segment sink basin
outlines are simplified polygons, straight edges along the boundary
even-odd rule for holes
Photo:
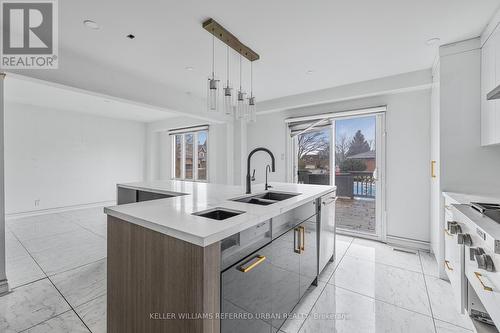
[[[224,208],[214,208],[212,209],[211,209],[199,212],[192,213],[192,215],[194,215],[211,219],[218,220],[224,220],[241,214],[244,213],[243,211],[233,210],[228,209]]]
[[[264,205],[268,205],[294,197],[300,195],[300,193],[279,192],[273,191],[268,191],[270,192],[265,192],[245,197],[234,198],[229,200],[240,202],[253,204]]]
[[[273,200],[269,200],[252,197],[244,197],[246,198],[231,199],[232,201],[236,201],[241,202],[254,204],[261,205],[269,205],[274,203],[278,201]]]
[[[276,192],[270,191],[271,192],[267,192],[255,195],[254,198],[264,199],[278,201],[282,201],[300,195],[300,193],[277,192]]]

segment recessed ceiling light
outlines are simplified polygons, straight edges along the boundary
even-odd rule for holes
[[[193,67],[189,66],[184,68],[186,69],[185,70],[189,71],[193,71],[195,69]]]
[[[433,45],[434,45],[440,42],[440,38],[436,38],[438,37],[434,38],[431,38],[426,41],[426,44],[430,46]]]
[[[98,30],[100,27],[95,21],[89,20],[84,20],[83,23],[87,28],[94,30]]]
[[[130,39],[134,39],[135,37],[135,35],[131,34],[127,35],[126,37]]]
[[[305,73],[310,75],[314,73],[314,70],[309,70]]]

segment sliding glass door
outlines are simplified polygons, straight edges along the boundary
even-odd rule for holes
[[[385,234],[382,212],[384,195],[383,182],[384,172],[384,113],[379,113],[333,117],[327,119],[310,121],[290,125],[294,158],[293,163],[294,181],[298,183],[311,184],[336,185],[337,189],[336,220],[337,232],[370,238],[383,239]]]
[[[331,150],[331,126],[321,129],[316,129],[300,134],[295,137],[295,157],[296,183],[311,184],[328,185],[332,184],[332,162],[330,150]]]

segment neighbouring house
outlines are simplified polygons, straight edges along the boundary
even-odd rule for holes
[[[347,159],[356,160],[361,160],[365,163],[366,167],[365,171],[369,171],[372,172],[375,170],[376,166],[376,153],[373,149],[369,151],[357,154],[350,156],[347,157]]]

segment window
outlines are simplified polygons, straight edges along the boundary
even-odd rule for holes
[[[172,168],[172,178],[176,179],[198,181],[208,181],[208,126],[200,126],[193,128],[179,129],[170,131],[172,143],[172,159],[173,163]]]

